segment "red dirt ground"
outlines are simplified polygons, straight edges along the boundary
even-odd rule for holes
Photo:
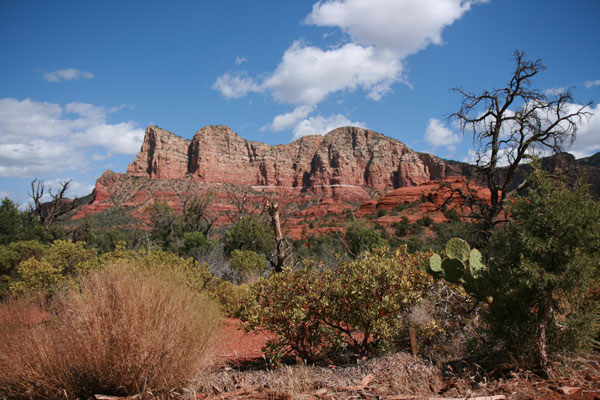
[[[236,364],[242,364],[250,362],[254,360],[261,359],[263,354],[261,349],[272,336],[266,333],[247,333],[242,329],[240,320],[229,318],[224,318],[219,334],[219,342],[217,346],[217,358],[221,363]]]

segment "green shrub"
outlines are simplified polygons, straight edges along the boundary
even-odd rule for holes
[[[424,216],[417,220],[416,223],[422,226],[428,227],[432,226],[433,222],[433,219],[429,216]]]
[[[429,254],[425,253],[410,254],[404,249],[400,249],[393,254],[384,249],[377,249],[370,253],[365,254],[355,261],[341,264],[337,269],[328,270],[325,298],[327,302],[325,313],[328,324],[336,329],[346,347],[354,353],[363,356],[369,356],[387,347],[398,337],[406,336],[405,318],[413,306],[422,298],[423,294],[432,283],[431,278],[422,269],[428,259]],[[355,331],[361,334],[356,335]]]
[[[536,169],[531,178],[532,189],[527,196],[516,198],[507,208],[512,221],[506,228],[495,233],[493,255],[489,262],[491,286],[494,290],[493,303],[488,316],[488,321],[495,335],[503,340],[509,350],[527,366],[548,367],[548,357],[554,353],[575,352],[584,352],[589,349],[600,325],[600,304],[589,295],[597,290],[600,277],[600,204],[592,199],[585,184],[581,178],[573,188],[569,188],[565,183],[552,181],[543,171]]]
[[[53,312],[43,324],[20,323],[1,327],[3,340],[0,345],[0,397],[38,399],[89,398],[98,393],[110,395],[128,396],[140,393],[166,396],[190,383],[197,375],[212,347],[219,318],[218,307],[204,296],[188,288],[171,275],[149,270],[132,269],[125,261],[105,267],[81,278],[80,289],[66,292],[55,298]]]
[[[218,245],[213,240],[208,240],[205,235],[201,232],[196,231],[194,232],[188,232],[183,235],[183,245],[180,250],[180,254],[187,256],[197,257],[200,255],[209,253],[213,249]]]
[[[227,230],[223,238],[224,252],[230,256],[233,250],[249,250],[261,254],[269,256],[275,250],[275,238],[272,228],[264,223],[257,217],[249,216],[251,217],[245,217],[238,221]]]
[[[364,224],[357,222],[355,222],[346,229],[345,236],[344,238],[348,246],[349,250],[354,257],[365,251],[370,251],[382,247],[389,247],[387,241],[382,237],[380,232]]]
[[[257,277],[263,274],[267,267],[266,260],[264,256],[256,253],[256,252],[248,250],[236,250],[238,249],[232,251],[231,255],[230,264],[231,268],[242,275],[243,280],[247,281]]]
[[[32,258],[39,261],[47,251],[49,246],[34,240],[18,241],[0,247],[0,298],[5,297],[9,292],[10,285],[19,280],[18,268],[20,264]]]
[[[383,217],[383,216],[387,215],[387,210],[382,208],[381,208],[377,210],[376,217],[379,218]]]
[[[395,231],[395,235],[399,236],[400,237],[406,236],[409,232],[410,228],[410,223],[407,217],[403,216],[401,220],[393,223],[392,226],[393,227]]]
[[[57,240],[43,250],[42,254],[38,258],[32,257],[20,262],[16,270],[17,275],[9,284],[10,291],[14,294],[23,294],[29,292],[43,291],[47,294],[52,294],[64,286],[71,286],[75,284],[77,275],[94,267],[97,260],[95,251],[84,247],[86,243]]]
[[[269,340],[263,350],[270,361],[277,362],[285,354],[291,353],[310,362],[327,357],[339,349],[339,342],[332,328],[323,323],[323,316],[324,306],[322,297],[325,292],[323,274],[306,265],[303,269],[295,271],[286,269],[279,273],[274,273],[269,279],[263,279],[252,285],[250,294],[240,309],[240,316],[244,322],[247,330],[258,331],[265,330],[274,334],[275,338]]]
[[[240,309],[240,315],[249,330],[267,330],[277,335],[267,343],[266,354],[275,360],[287,353],[292,353],[311,362],[328,357],[340,357],[343,353],[358,356],[370,356],[389,347],[400,337],[405,337],[407,325],[406,319],[412,307],[419,302],[433,280],[421,269],[430,255],[425,253],[411,254],[401,250],[393,254],[383,248],[369,253],[363,253],[357,261],[343,263],[337,268],[320,272],[308,266],[298,271],[286,270],[252,285],[250,294]]]

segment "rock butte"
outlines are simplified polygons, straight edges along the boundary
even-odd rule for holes
[[[107,170],[96,183],[91,202],[79,208],[73,219],[92,215],[114,207],[125,209],[133,217],[144,220],[148,217],[144,207],[156,200],[165,201],[177,211],[181,211],[186,197],[211,190],[218,195],[211,207],[221,213],[233,208],[232,200],[238,193],[249,193],[255,201],[267,196],[276,196],[282,202],[297,203],[303,216],[317,216],[350,208],[356,209],[363,202],[377,198],[394,189],[427,186],[419,189],[428,190],[432,181],[471,175],[466,164],[441,159],[429,154],[415,152],[402,142],[370,130],[354,127],[340,127],[323,136],[317,135],[305,136],[288,144],[271,146],[264,143],[245,140],[226,126],[205,126],[195,134],[191,141],[156,126],[148,126],[141,149],[125,173],[117,173]],[[566,164],[571,164],[575,159],[567,154]]]

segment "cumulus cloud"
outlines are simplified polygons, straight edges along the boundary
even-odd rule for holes
[[[284,54],[281,62],[273,73],[262,83],[261,88],[269,90],[277,100],[283,103],[313,105],[318,104],[329,94],[340,91],[353,91],[359,87],[368,92],[368,97],[377,100],[391,90],[391,84],[401,79],[402,66],[399,60],[389,51],[349,43],[337,48],[325,50],[296,41]]]
[[[73,80],[92,79],[95,77],[93,73],[85,71],[74,69],[60,69],[43,75],[47,81],[55,83],[64,80]]]
[[[281,114],[275,117],[271,123],[261,128],[261,132],[267,129],[274,131],[281,131],[285,130],[290,129],[296,125],[299,121],[305,118],[314,110],[315,106],[300,106],[295,108],[292,112]]]
[[[436,147],[444,146],[448,148],[449,151],[453,152],[456,148],[456,144],[460,143],[461,137],[459,134],[455,133],[449,129],[439,120],[435,118],[429,118],[428,124],[425,135],[425,140],[430,144]]]
[[[116,110],[84,103],[70,103],[63,107],[59,104],[39,102],[30,99],[20,100],[9,98],[0,99],[0,176],[31,176],[85,168],[93,157],[92,152],[101,149],[110,153],[134,154],[139,150],[145,133],[132,121],[113,124],[107,123],[107,117],[110,112]]]
[[[246,73],[230,73],[228,72],[218,78],[213,85],[212,88],[219,91],[225,98],[230,99],[240,98],[245,96],[250,92],[259,92],[263,91],[262,87],[252,78],[248,77]]]
[[[592,114],[589,118],[583,118],[578,125],[578,128],[575,140],[572,146],[566,149],[567,151],[571,153],[577,158],[586,157],[594,154],[600,150],[600,105],[597,104],[595,107],[591,106],[589,110]],[[575,111],[581,107],[581,105],[575,104],[570,105],[571,111]]]
[[[331,0],[317,3],[313,6],[312,12],[305,18],[305,23],[321,26],[337,27],[350,36],[353,41],[368,46],[373,46],[393,50],[401,58],[425,48],[430,44],[442,44],[442,32],[444,28],[452,24],[471,8],[472,4],[479,2],[474,0]]]
[[[247,58],[245,57],[238,56],[237,58],[236,56],[235,63],[237,65],[239,65],[245,62],[247,62]]]
[[[331,0],[317,2],[309,15],[305,18],[304,23],[313,25],[340,29],[349,39],[333,47],[323,48],[297,40],[285,51],[280,62],[273,72],[265,74],[260,78],[253,78],[242,72],[237,73],[227,72],[216,79],[212,87],[228,99],[239,98],[252,93],[269,93],[278,102],[296,105],[296,109],[281,118],[288,120],[298,114],[300,106],[316,106],[331,94],[363,90],[368,98],[377,101],[390,92],[394,83],[405,82],[403,61],[406,57],[425,48],[431,44],[442,44],[442,33],[444,28],[452,24],[469,10],[473,4],[484,0]]]
[[[328,117],[324,117],[321,115],[314,116],[300,121],[293,131],[294,140],[306,135],[323,135],[336,128],[344,126],[355,126],[363,128],[367,126],[362,122],[354,122],[349,120],[346,116],[340,114],[336,114]]]

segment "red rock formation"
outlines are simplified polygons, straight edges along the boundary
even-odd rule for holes
[[[338,128],[323,136],[306,136],[289,144],[272,146],[262,143],[247,141],[225,126],[208,126],[198,131],[191,142],[162,129],[150,126],[147,130],[142,149],[127,171],[129,175],[153,178],[183,179],[188,176],[203,182],[282,188],[297,188],[315,193],[326,193],[352,196],[363,199],[370,198],[369,189],[381,192],[387,189],[416,185],[430,180],[460,173],[442,160],[427,154],[416,153],[401,142],[372,131],[353,127]]]
[[[481,199],[489,201],[490,195],[488,190],[472,184],[468,186],[465,177],[452,177],[445,179],[425,182],[417,186],[399,188],[388,192],[383,196],[377,199],[373,199],[362,203],[356,215],[361,217],[382,210],[390,211],[399,206],[411,204],[419,204],[416,209],[398,216],[385,216],[378,218],[378,222],[387,225],[395,222],[405,216],[412,222],[428,214],[436,223],[448,221],[441,210],[444,204],[450,209],[454,209],[460,216],[467,216],[470,210],[465,207],[461,198],[452,193],[458,190],[465,192],[469,189],[472,194]]]
[[[307,216],[338,212],[396,188],[415,186],[431,180],[462,173],[455,163],[448,163],[431,155],[415,152],[401,142],[370,130],[352,127],[338,128],[323,136],[306,136],[289,144],[272,146],[243,139],[226,126],[208,126],[198,131],[191,141],[177,136],[166,130],[153,126],[148,126],[140,153],[129,166],[125,175],[107,171],[97,182],[92,203],[81,208],[75,219],[114,207],[131,209],[129,214],[139,219],[147,219],[144,207],[154,201],[165,201],[179,212],[187,195],[211,190],[219,194],[226,187],[236,192],[252,191],[254,197],[278,195],[283,203],[296,202]],[[226,194],[218,195],[213,207],[217,212],[231,208]]]

